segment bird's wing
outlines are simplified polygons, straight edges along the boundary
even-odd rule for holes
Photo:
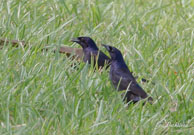
[[[99,55],[99,59],[103,59],[107,61],[108,62],[110,62],[110,58],[102,52],[100,50]]]
[[[95,61],[97,58],[98,65],[99,67],[103,67],[105,63],[108,64],[110,64],[110,58],[103,53],[104,52],[98,51],[93,51],[92,54],[93,55],[95,56]]]
[[[122,68],[115,70],[113,74],[113,79],[114,77],[116,81],[119,82],[120,82],[119,88],[121,89],[119,90],[123,90],[128,88],[129,86],[129,90],[136,95],[142,97],[142,98],[146,98],[147,96],[146,92],[139,86],[132,74],[127,68]]]
[[[136,95],[140,96],[142,98],[146,98],[147,97],[147,93],[140,87],[138,83],[136,83],[132,82],[129,88],[131,92],[135,94]]]
[[[128,68],[120,68],[116,69],[113,71],[116,78],[118,78],[120,81],[121,76],[122,78],[123,81],[127,81],[129,84],[131,81],[135,81],[135,79],[132,74],[129,70]]]
[[[119,88],[119,90],[126,90],[130,82],[131,83],[133,81],[135,81],[135,79],[127,68],[118,68],[120,69],[116,69],[112,70],[111,77],[111,79],[113,83],[114,84],[118,85],[118,83],[120,83]]]
[[[110,58],[102,52],[100,50],[99,54],[99,58],[101,58],[101,57],[107,60],[110,60]]]

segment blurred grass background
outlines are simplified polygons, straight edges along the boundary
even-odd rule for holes
[[[194,56],[194,5],[192,0],[119,0],[115,1],[107,0],[44,0],[40,1],[34,0],[1,0],[0,5],[0,38],[23,40],[29,43],[27,48],[20,47],[15,49],[9,45],[5,45],[0,52],[0,134],[16,134],[20,135],[33,134],[42,134],[46,135],[55,134],[84,135],[88,134],[97,135],[101,134],[106,135],[114,134],[120,135],[131,134],[194,134]],[[120,49],[124,56],[126,62],[135,75],[146,78],[155,82],[155,85],[148,83],[144,84],[140,82],[141,86],[154,98],[154,104],[142,106],[141,103],[127,107],[126,109],[119,92],[114,91],[109,80],[108,73],[109,69],[101,72],[96,72],[90,67],[84,63],[78,64],[62,54],[50,52],[42,52],[41,49],[45,44],[49,44],[51,48],[58,48],[61,44],[69,46],[78,47],[80,46],[70,42],[70,38],[79,36],[90,36],[96,41],[100,49],[106,51],[99,45],[102,43],[112,45]]]

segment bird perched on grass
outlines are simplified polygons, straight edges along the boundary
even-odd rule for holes
[[[105,66],[106,63],[108,67],[110,65],[110,61],[111,61],[109,57],[105,55],[102,51],[100,51],[94,41],[89,37],[76,37],[78,38],[74,38],[70,41],[80,44],[83,50],[84,56],[83,60],[84,62],[88,62],[90,65],[93,59],[94,65],[95,66],[96,64],[97,63],[98,68],[101,68]]]
[[[115,88],[119,90],[118,91],[124,90],[128,90],[127,91],[125,95],[124,100],[128,102],[130,101],[134,103],[138,102],[139,100],[144,99],[148,97],[148,102],[149,101],[152,101],[153,99],[147,95],[147,94],[140,86],[137,82],[133,75],[132,74],[129,70],[125,62],[121,53],[117,48],[107,45],[103,45],[108,51],[111,57],[111,61],[110,74],[109,72],[110,79],[112,82]]]

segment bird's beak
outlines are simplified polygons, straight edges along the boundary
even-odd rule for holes
[[[110,46],[103,44],[101,45],[104,47],[109,51],[110,51]]]
[[[79,43],[81,41],[77,38],[73,38],[72,37],[71,42],[74,42]]]

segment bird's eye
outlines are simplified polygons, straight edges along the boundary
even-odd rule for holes
[[[85,42],[84,38],[81,38],[81,41],[84,42]]]
[[[87,43],[85,39],[83,38],[81,38],[81,42],[86,44]]]
[[[81,39],[82,45],[83,43],[85,47],[89,47],[88,46],[87,42],[85,38],[81,38],[80,41]]]

